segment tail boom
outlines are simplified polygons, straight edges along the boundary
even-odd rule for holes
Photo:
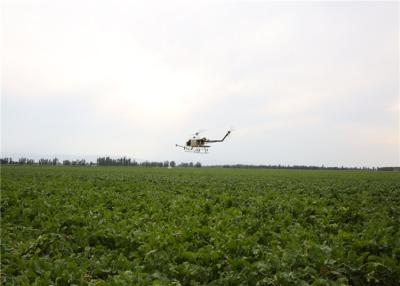
[[[207,143],[212,143],[223,142],[226,138],[231,132],[232,131],[228,131],[222,139],[218,140],[206,140]]]

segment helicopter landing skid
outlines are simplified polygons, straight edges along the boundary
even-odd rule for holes
[[[204,148],[195,148],[191,149],[186,149],[185,152],[193,153],[202,154],[208,154],[208,149]]]
[[[189,147],[183,146],[176,144],[176,147],[179,147],[183,148],[184,151],[190,153],[204,154],[208,154],[208,148],[200,147]]]

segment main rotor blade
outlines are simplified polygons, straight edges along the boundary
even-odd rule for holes
[[[206,131],[206,129],[201,129],[192,134],[195,138],[196,137],[200,134]]]

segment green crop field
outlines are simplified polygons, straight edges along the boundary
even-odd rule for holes
[[[6,167],[1,168],[1,281],[3,285],[400,285],[400,173],[332,171],[256,170],[192,168],[183,169],[96,167]]]

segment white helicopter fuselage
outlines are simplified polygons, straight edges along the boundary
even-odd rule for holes
[[[202,139],[191,139],[186,142],[186,146],[189,147],[203,147],[205,142],[206,142],[206,139],[204,138]]]
[[[190,152],[201,153],[207,153],[210,146],[205,144],[208,143],[212,143],[223,142],[227,136],[232,132],[229,130],[222,139],[216,140],[212,140],[208,139],[205,137],[201,138],[197,138],[198,132],[194,134],[197,135],[187,141],[184,146],[175,143],[176,147],[181,147],[184,151]]]

